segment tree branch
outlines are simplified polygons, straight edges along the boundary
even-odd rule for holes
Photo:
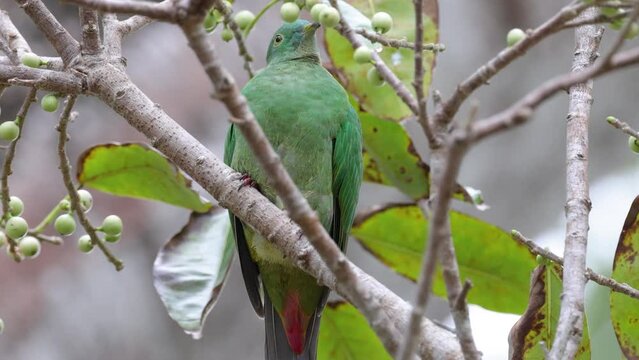
[[[372,51],[373,62],[375,67],[382,77],[395,91],[400,98],[416,116],[419,113],[417,101],[407,88],[384,62],[376,51]],[[344,19],[339,8],[336,0],[329,0],[330,4],[340,12],[341,17],[339,25],[337,29],[351,44],[354,49],[358,49],[362,45],[355,33],[348,23]]]
[[[15,0],[37,26],[56,50],[62,59],[65,65],[69,65],[80,53],[80,45],[57,20],[40,0]]]
[[[16,116],[16,123],[20,130],[16,139],[10,143],[5,154],[0,177],[1,194],[0,199],[2,207],[2,221],[6,221],[10,216],[10,212],[9,203],[10,197],[9,182],[8,184],[9,177],[12,173],[12,164],[15,154],[18,141],[21,139],[23,125],[31,105],[35,101],[37,90],[34,88],[30,89],[23,102]],[[20,262],[21,258],[17,251],[17,242],[7,235],[9,250],[13,258],[16,262]]]
[[[613,291],[625,294],[636,299],[639,299],[639,290],[636,289],[625,283],[620,283],[611,278],[602,275],[587,267],[585,270],[585,277],[589,280],[593,281],[598,284],[609,288]],[[556,255],[550,251],[542,248],[533,241],[525,237],[519,232],[512,229],[511,234],[514,239],[527,247],[532,254],[541,256],[563,266],[564,262],[562,258]]]
[[[221,12],[224,16],[224,22],[229,28],[233,33],[233,34],[238,46],[239,54],[244,60],[244,68],[248,73],[250,78],[254,77],[254,72],[252,68],[251,63],[253,59],[248,50],[245,44],[244,37],[239,27],[232,17],[232,13],[231,9],[224,4],[224,2],[215,2],[214,4],[216,9]]]
[[[456,114],[462,104],[473,92],[486,83],[491,78],[516,59],[522,56],[531,48],[550,35],[560,30],[564,23],[574,18],[586,8],[589,6],[584,1],[575,0],[544,23],[535,29],[527,32],[527,36],[516,44],[503,50],[492,59],[478,69],[466,79],[459,84],[451,97],[444,102],[437,109],[433,119],[433,123],[449,123]]]
[[[415,33],[414,56],[414,70],[413,87],[415,88],[416,98],[418,106],[418,112],[417,117],[431,148],[435,148],[440,145],[437,138],[435,136],[428,118],[426,108],[426,102],[427,100],[424,94],[423,83],[424,72],[423,65],[423,35],[424,31],[422,7],[422,0],[413,0],[415,17]]]
[[[561,299],[561,307],[554,341],[548,359],[573,359],[582,337],[583,327],[585,287],[586,280],[585,275],[587,244],[591,203],[589,196],[588,171],[588,142],[590,109],[593,100],[592,95],[593,81],[588,81],[571,86],[569,92],[569,107],[567,119],[566,141],[566,232],[564,254],[563,289]],[[587,25],[576,28],[575,33],[576,48],[573,59],[572,72],[577,73],[591,66],[597,58],[599,46],[603,32],[603,27],[595,25]],[[589,18],[598,15],[598,8],[590,8],[583,12],[578,18]]]
[[[628,124],[616,118],[612,117],[608,117],[607,122],[614,127],[620,130],[626,134],[634,137],[639,140],[639,132],[634,129]]]
[[[66,153],[66,143],[68,136],[67,128],[68,124],[75,115],[71,113],[73,106],[78,95],[68,95],[65,106],[60,116],[58,128],[57,129],[59,133],[57,150],[59,159],[59,166],[63,179],[64,184],[69,196],[71,208],[75,213],[82,226],[90,237],[93,245],[97,245],[109,261],[113,264],[117,271],[123,270],[123,262],[114,256],[106,246],[99,238],[94,227],[92,226],[82,208],[80,198],[72,179],[70,162]]]
[[[395,48],[407,48],[413,50],[415,49],[415,43],[410,42],[406,40],[389,38],[362,28],[363,29],[354,29],[353,31],[358,34],[366,38],[372,42],[376,42],[382,44],[383,46]],[[444,44],[436,43],[429,43],[427,44],[423,44],[422,51],[441,52],[445,50]]]
[[[5,39],[11,53],[6,54],[10,59],[12,64],[16,65],[20,64],[20,60],[25,53],[30,53],[31,51],[30,47],[24,38],[20,33],[11,20],[8,14],[5,10],[0,10],[0,36]]]
[[[53,71],[47,70],[36,69],[23,66],[9,66],[0,64],[0,84],[15,85],[33,87],[50,91],[55,92],[76,94],[80,93],[84,93],[86,89],[86,85],[82,79],[66,72]]]
[[[176,1],[165,1],[157,3],[146,1],[116,0],[62,0],[65,2],[83,6],[89,8],[102,11],[102,12],[128,14],[145,16],[149,18],[175,23],[184,18],[187,14],[184,8],[177,8]]]
[[[96,55],[101,49],[100,36],[98,22],[98,14],[96,10],[83,7],[79,7],[79,13],[82,35],[82,39],[81,50],[83,55]]]

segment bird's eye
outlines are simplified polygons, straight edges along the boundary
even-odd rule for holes
[[[283,36],[279,34],[277,34],[274,39],[274,43],[275,45],[279,45],[283,40]]]

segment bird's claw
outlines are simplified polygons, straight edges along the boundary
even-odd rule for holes
[[[256,182],[247,174],[240,174],[242,175],[238,178],[241,182],[241,183],[238,188],[238,192],[240,190],[244,187],[249,186],[253,188],[257,188],[258,186]]]

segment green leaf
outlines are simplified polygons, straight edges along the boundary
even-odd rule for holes
[[[356,97],[364,110],[382,118],[397,121],[412,115],[411,111],[388,85],[376,86],[370,84],[366,75],[372,65],[360,64],[356,63],[353,58],[354,50],[349,42],[333,29],[326,29],[325,38],[326,49],[335,70],[339,73],[338,77],[348,92]],[[374,0],[375,11],[386,11],[394,18],[394,25],[390,32],[384,35],[392,38],[414,40],[414,13],[413,2],[409,0]],[[414,72],[413,51],[409,49],[384,48],[380,55],[383,60],[412,93],[413,89],[411,84]],[[424,1],[424,43],[433,43],[438,41],[438,11],[437,0]],[[354,28],[364,28],[371,31],[370,21],[362,21],[361,13],[354,11],[342,11],[345,19]],[[433,52],[424,52],[424,90],[427,91],[431,81],[431,75],[434,62]],[[369,0],[350,0],[349,3],[369,18],[373,15]]]
[[[613,267],[612,278],[621,283],[626,283],[635,288],[639,288],[639,196],[637,196],[632,203],[624,224],[615,253]],[[610,292],[611,321],[620,347],[624,355],[629,359],[639,359],[639,300],[617,292]]]
[[[549,347],[553,344],[559,316],[562,290],[561,269],[557,264],[539,266],[533,271],[530,288],[530,298],[528,307],[526,311],[513,327],[509,335],[510,355],[510,360],[545,360],[545,354],[540,342],[544,342],[544,346]],[[590,342],[586,321],[584,317],[583,337],[575,358],[585,360],[590,359]]]
[[[225,209],[217,207],[205,213],[192,213],[188,223],[160,249],[153,266],[154,285],[171,318],[177,322],[186,332],[196,338],[201,337],[201,333],[206,317],[214,305],[222,289],[232,262],[234,250],[234,245],[228,213]]]
[[[344,302],[332,302],[328,304],[323,313],[320,325],[318,352],[318,360],[351,359],[383,360],[392,359],[375,333],[369,326],[364,316],[354,307],[348,303]]]
[[[523,245],[517,243],[511,239],[510,234],[493,225],[459,212],[451,211],[450,215],[452,235],[457,254],[462,280],[469,278],[473,283],[473,287],[468,296],[468,301],[494,311],[522,314],[526,307],[530,272],[535,266],[535,260]],[[363,247],[398,273],[414,281],[419,275],[426,242],[428,223],[417,206],[413,204],[395,204],[373,210],[357,218],[352,230],[352,235],[359,240]],[[433,292],[439,296],[445,296],[445,285],[439,271],[434,279]]]
[[[376,183],[393,186],[415,200],[429,196],[430,180],[430,170],[428,165],[423,162],[416,150],[408,133],[400,123],[383,120],[360,110],[359,115],[362,128],[364,147],[364,180]],[[479,210],[487,209],[480,191],[469,187],[464,187],[457,185],[454,197],[456,199],[474,204]],[[357,107],[356,103],[352,104]]]
[[[368,155],[376,165],[379,176],[373,178],[387,182],[412,198],[417,199],[428,196],[429,190],[429,168],[418,155],[408,134],[401,124],[380,119],[365,112],[360,112],[359,117],[361,122],[364,145]]]
[[[155,200],[201,212],[207,211],[212,205],[191,188],[191,182],[165,157],[157,151],[145,144],[139,143],[109,143],[95,146],[85,151],[79,158],[77,178],[82,185],[115,195],[136,198]]]

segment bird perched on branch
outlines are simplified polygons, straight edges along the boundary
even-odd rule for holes
[[[267,66],[246,84],[242,91],[253,113],[291,177],[318,216],[322,224],[343,251],[355,213],[362,176],[361,131],[357,113],[350,104],[347,93],[321,64],[314,36],[320,24],[299,20],[284,25],[272,36],[267,55]],[[319,285],[315,279],[298,268],[275,247],[253,229],[230,214],[245,284],[251,302],[258,315],[264,316],[266,333],[265,356],[266,360],[310,360],[316,358],[320,317],[330,290]],[[262,194],[279,207],[283,206],[267,176],[252,153],[245,139],[235,126],[231,124],[225,143],[225,162],[248,179]]]

